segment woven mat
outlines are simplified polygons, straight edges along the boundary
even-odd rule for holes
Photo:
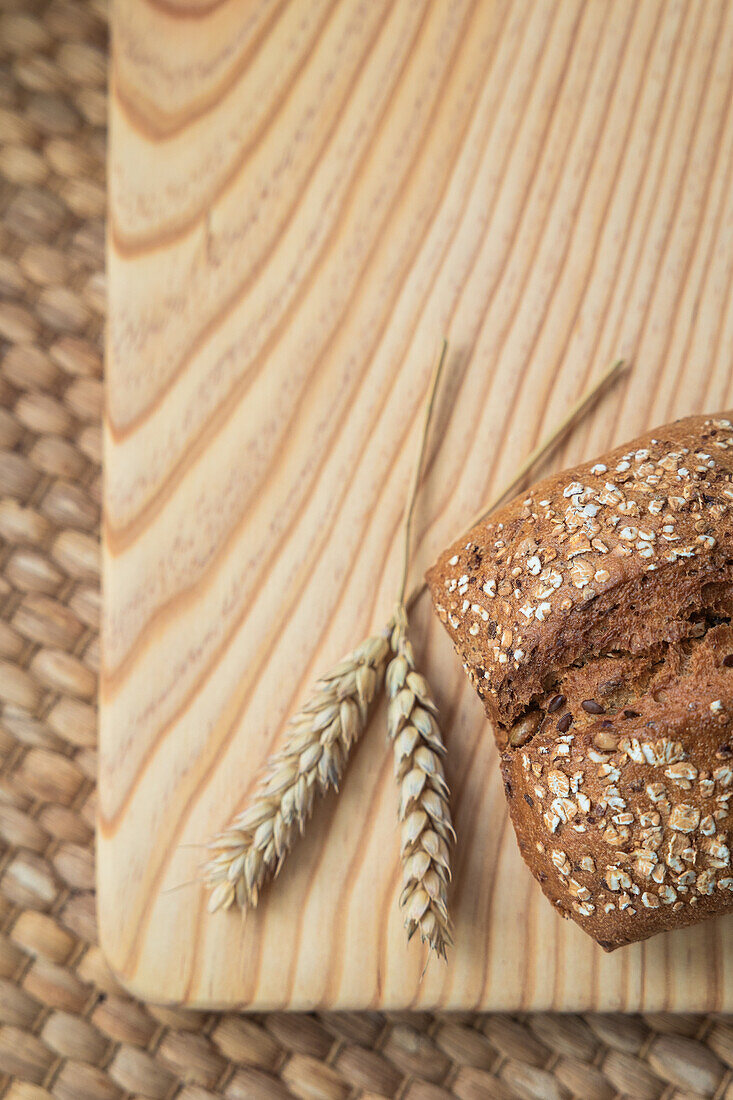
[[[129,1095],[196,1100],[215,1095],[241,1100],[392,1098],[407,1100],[580,1097],[584,1100],[733,1097],[733,1021],[715,1016],[410,1015],[352,1014],[221,1016],[144,1006],[127,996],[113,979],[97,946],[94,905],[93,840],[96,717],[94,704],[98,658],[101,374],[102,370],[106,21],[102,2],[82,5],[79,0],[0,0],[0,706],[0,1095],[27,1100],[43,1097],[108,1100]]]

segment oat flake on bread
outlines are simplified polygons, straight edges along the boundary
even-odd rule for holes
[[[506,795],[522,855],[550,901],[608,950],[733,909],[729,803],[733,786],[733,413],[687,418],[659,428],[591,462],[542,481],[485,520],[443,554],[427,576],[433,602],[491,719],[499,746]]]

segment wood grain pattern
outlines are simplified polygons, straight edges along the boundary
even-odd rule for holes
[[[490,731],[444,635],[423,599],[415,615],[415,643],[441,707],[459,843],[453,899],[458,945],[447,968],[432,966],[421,985],[419,945],[406,949],[398,907],[396,797],[381,710],[356,752],[340,797],[319,807],[307,836],[254,917],[207,916],[198,874],[202,842],[245,804],[256,774],[314,677],[388,616],[398,575],[400,518],[425,388],[439,337],[448,333],[453,356],[417,520],[416,574],[616,353],[634,360],[634,372],[574,435],[553,465],[577,461],[669,417],[730,405],[733,325],[733,4],[674,0],[512,0],[117,0],[111,110],[104,641],[99,818],[99,912],[103,947],[123,980],[144,997],[196,1005],[616,1009],[732,1009],[731,923],[721,920],[606,956],[550,910],[519,858],[507,821]]]

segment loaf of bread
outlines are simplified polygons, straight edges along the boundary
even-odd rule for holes
[[[733,797],[733,422],[727,413],[689,418],[662,427],[594,461],[545,480],[492,515],[445,552],[427,575],[433,602],[487,711],[499,745],[505,790],[521,853],[551,903],[608,950],[733,909],[730,801]]]

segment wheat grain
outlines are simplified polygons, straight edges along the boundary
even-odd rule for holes
[[[368,638],[317,683],[312,697],[293,718],[284,747],[270,759],[251,803],[209,846],[214,853],[205,868],[205,879],[210,889],[209,910],[226,909],[235,903],[241,907],[256,907],[262,886],[278,874],[283,861],[312,811],[315,795],[325,793],[329,787],[338,788],[350,749],[366,727],[370,705],[382,687],[389,650],[390,623],[383,633]]]
[[[444,959],[452,938],[447,903],[448,885],[450,881],[450,848],[455,839],[449,807],[449,793],[442,762],[445,750],[437,720],[437,711],[427,681],[416,670],[412,646],[407,635],[407,618],[404,605],[398,604],[391,639],[392,659],[387,667],[386,684],[388,699],[388,732],[394,748],[395,772],[400,791],[399,818],[401,825],[401,856],[403,883],[400,901],[409,940],[419,930],[423,942]]]

